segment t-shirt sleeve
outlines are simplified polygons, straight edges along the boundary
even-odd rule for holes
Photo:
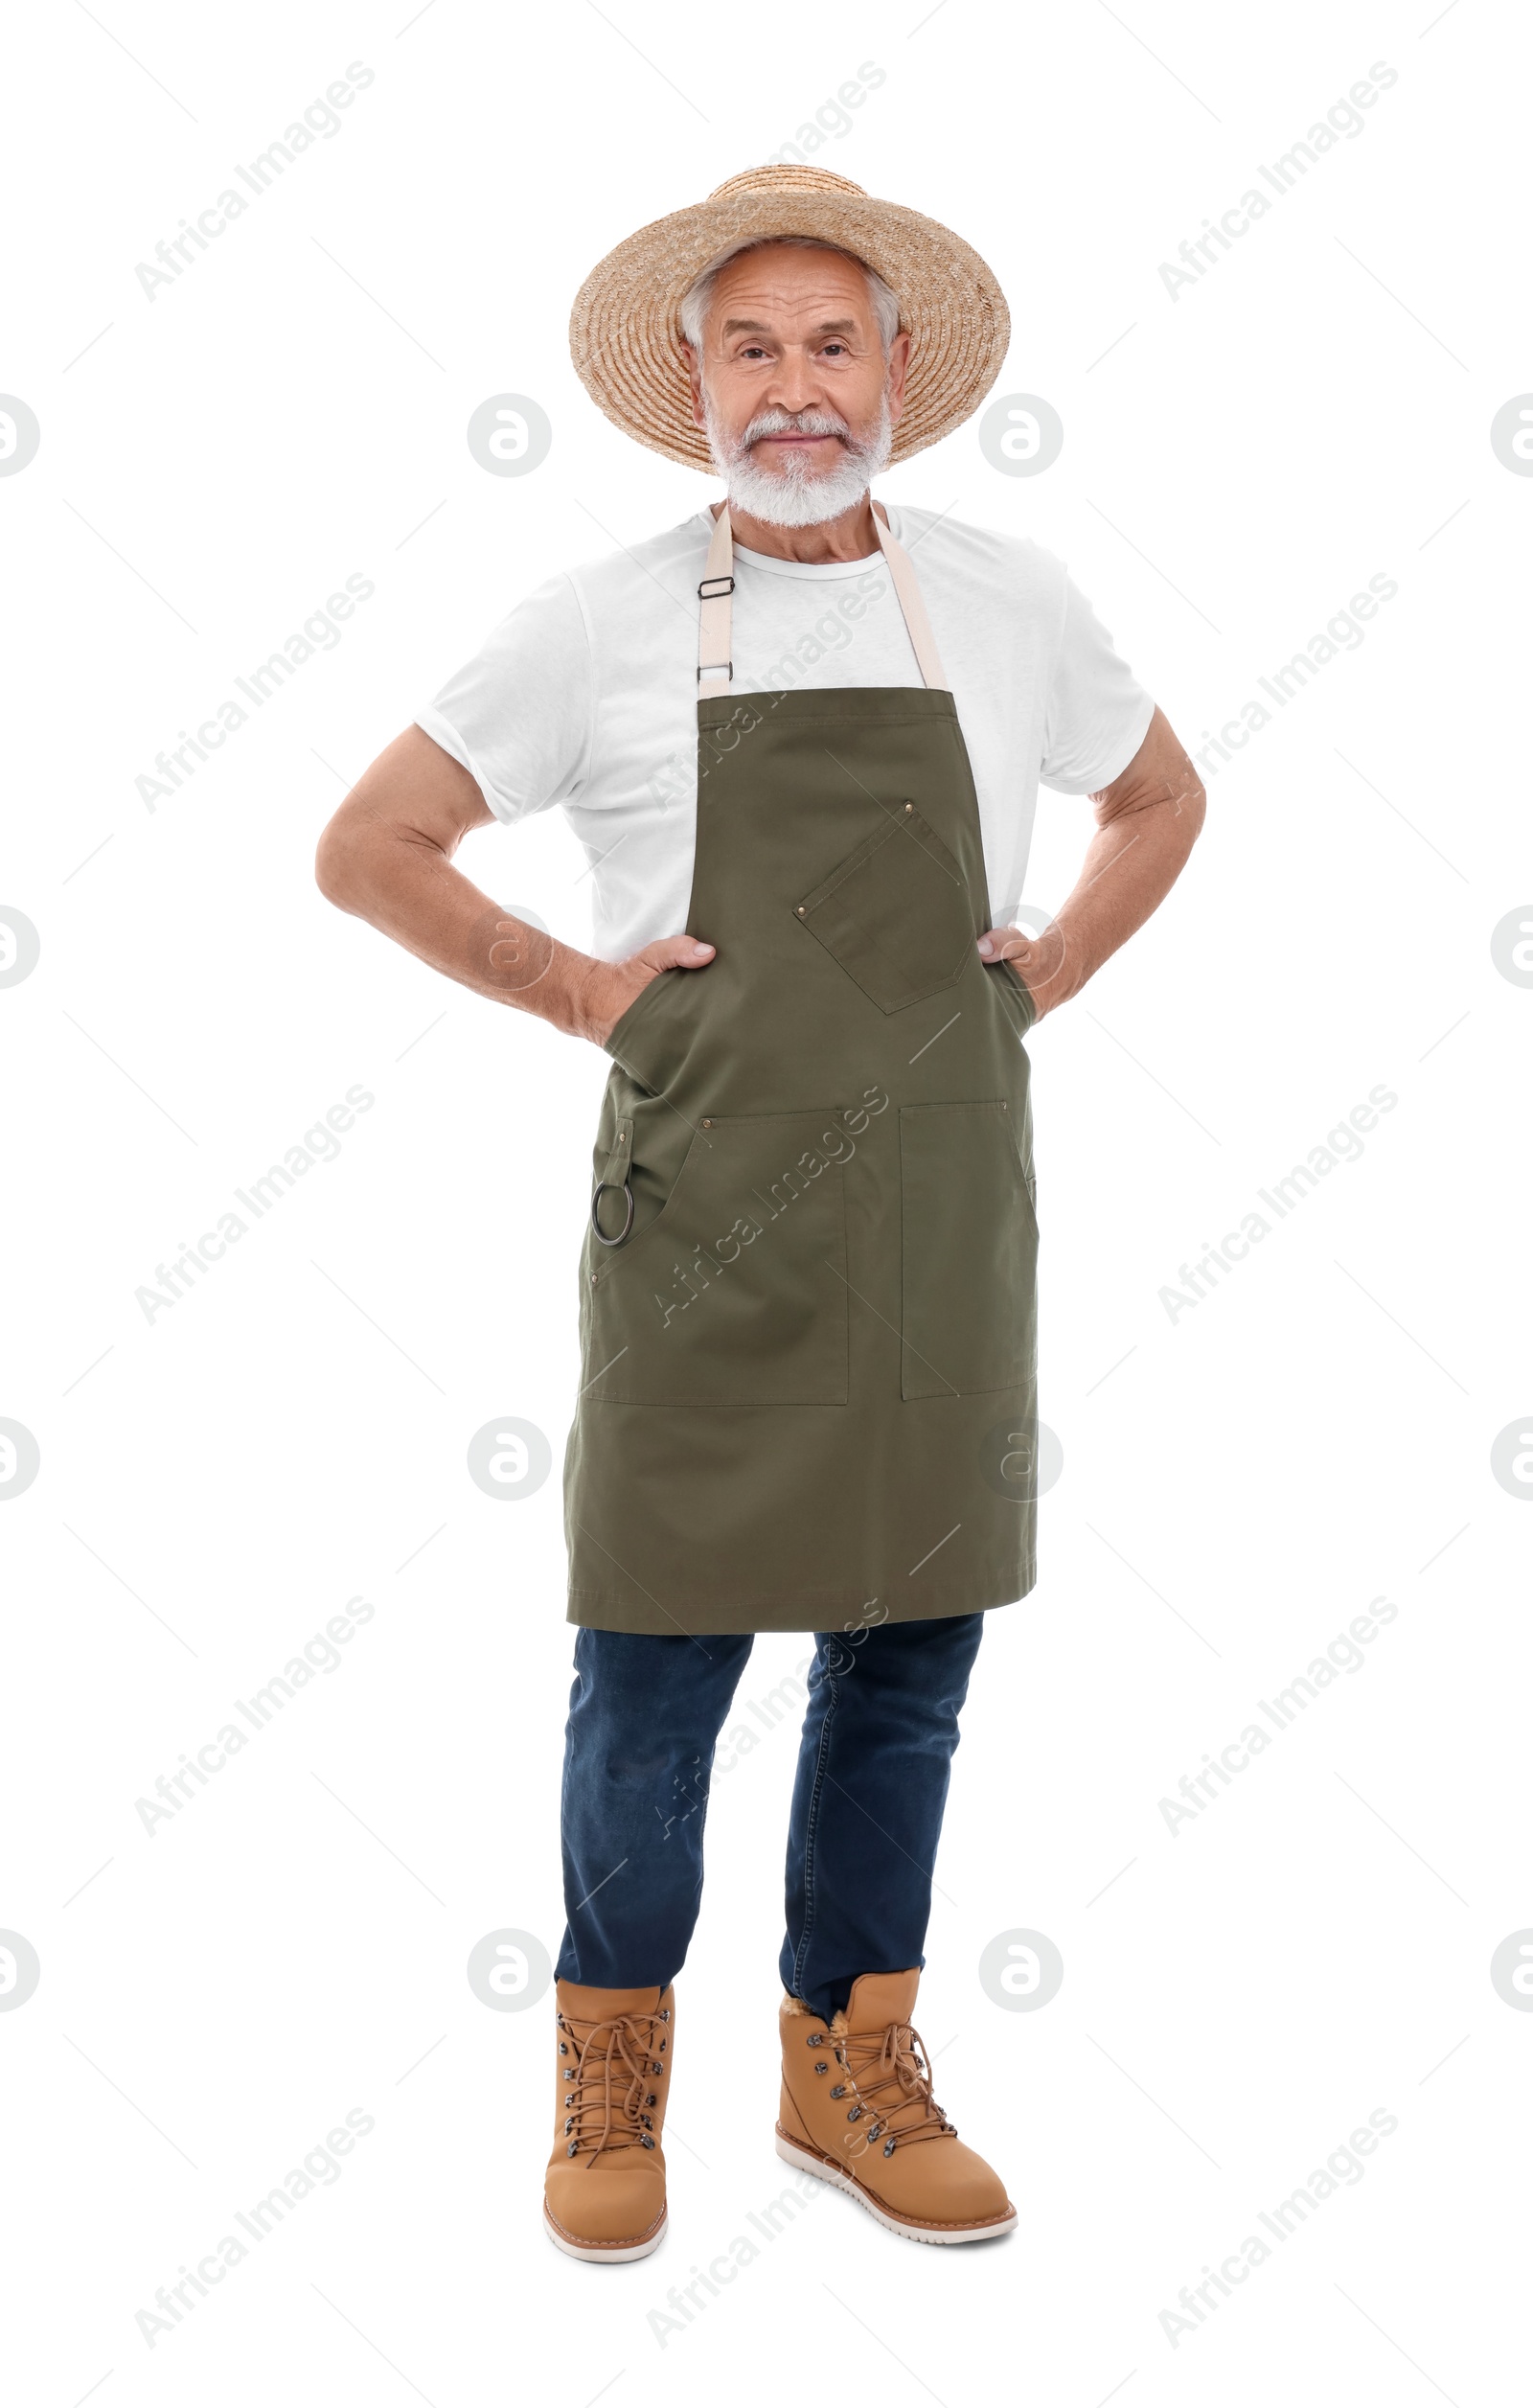
[[[586,774],[589,755],[593,685],[588,636],[577,594],[568,576],[561,575],[531,594],[493,631],[482,648],[415,717],[419,726],[473,775],[495,817],[508,824],[571,798]]]
[[[1092,793],[1109,785],[1132,762],[1148,730],[1155,705],[1115,651],[1110,634],[1097,619],[1088,601],[1066,577],[1062,632],[1046,706],[1043,751],[1040,774],[1045,785],[1067,793]]]

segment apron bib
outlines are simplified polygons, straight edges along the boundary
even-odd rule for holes
[[[1036,1250],[1026,1035],[1034,1007],[1009,968],[981,962],[975,942],[992,925],[971,766],[907,555],[875,520],[925,687],[729,695],[732,539],[727,506],[717,520],[699,595],[698,791],[695,871],[687,928],[719,949],[704,970],[661,972],[612,1028],[582,1274],[582,1387],[564,1465],[572,1623],[660,1635],[833,1628],[968,1613],[1018,1599],[1035,1582]]]

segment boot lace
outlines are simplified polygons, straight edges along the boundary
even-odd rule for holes
[[[890,2156],[901,2145],[956,2136],[956,2129],[932,2098],[933,2073],[923,2040],[909,2023],[893,2023],[879,2033],[846,2033],[838,2036],[837,2053],[857,2102],[847,2115],[851,2122],[872,2118],[861,2137],[864,2147],[881,2140],[883,2156]]]
[[[556,2016],[561,2053],[570,2060],[562,2075],[563,2132],[569,2158],[586,2155],[592,2167],[603,2153],[627,2148],[654,2149],[652,2111],[659,2103],[659,2086],[665,2077],[670,2009],[649,2014],[628,2014],[580,2027],[561,2012]]]

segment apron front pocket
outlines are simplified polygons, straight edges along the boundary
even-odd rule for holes
[[[898,1012],[954,984],[973,952],[976,941],[967,885],[955,858],[911,802],[892,806],[873,834],[795,907],[795,915],[882,1013]]]
[[[901,1110],[902,1265],[902,1396],[907,1400],[1020,1387],[1031,1380],[1035,1365],[1035,1293],[1038,1230],[1027,1177],[1012,1124],[1020,1108],[1000,1100],[905,1107]]]
[[[700,1407],[846,1404],[848,1396],[848,1308],[842,1162],[854,1151],[835,1109],[806,1112],[705,1118],[698,1125],[669,1197],[655,1220],[593,1268],[584,1387],[592,1401]]]

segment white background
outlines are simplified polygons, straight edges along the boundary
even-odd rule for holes
[[[10,1232],[1,1412],[35,1433],[42,1470],[5,1508],[3,1924],[39,1952],[41,1984],[0,2026],[11,2393],[20,2402],[659,2400],[835,2396],[1097,2403],[1506,2400],[1524,2349],[1529,2020],[1492,1987],[1492,1949],[1531,1923],[1523,1502],[1491,1476],[1493,1439],[1531,1407],[1518,1155],[1533,994],[1494,967],[1490,931],[1532,893],[1523,764],[1527,482],[1492,454],[1492,414],[1533,383],[1524,294],[1526,27],[1509,6],[947,5],[799,14],[636,5],[204,8],[61,2],[12,23],[5,134],[9,299],[0,379],[41,422],[37,458],[3,481],[9,905],[41,931],[36,971],[2,993]],[[920,2013],[949,2111],[1007,2176],[1021,2226],[1005,2246],[917,2251],[828,2193],[677,2332],[650,2318],[785,2188],[771,2144],[787,1725],[716,1784],[704,1916],[681,1986],[669,2241],[650,2261],[597,2273],[557,2256],[539,2232],[551,2007],[492,2014],[466,1982],[469,1947],[502,1926],[558,1944],[557,1774],[569,1667],[558,1475],[518,1503],[471,1485],[465,1449],[488,1419],[521,1415],[561,1447],[575,1390],[576,1263],[604,1056],[453,989],[319,898],[311,849],[347,785],[529,585],[696,510],[711,487],[627,443],[586,401],[564,349],[573,290],[616,239],[773,152],[867,59],[886,75],[818,161],[962,229],[1009,292],[1016,341],[997,390],[1053,401],[1065,448],[1036,479],[996,473],[969,424],[883,488],[1057,549],[1193,748],[1381,571],[1399,595],[1211,785],[1208,833],[1157,920],[1035,1040],[1046,1419],[1064,1442],[1035,1594],[991,1619],[957,1758]],[[378,588],[327,651],[152,814],[133,783],[354,572]],[[150,1839],[133,1806],[358,1592],[378,1609],[343,1657]],[[1157,1805],[1380,1594],[1400,1608],[1366,1657],[1175,1838]],[[356,58],[376,77],[327,139],[152,302],[133,272]],[[150,2350],[134,2317],[355,2107],[377,2124],[326,2186]],[[375,1108],[174,1309],[147,1321],[133,1293],[358,1082]],[[1229,255],[1173,301],[1156,272],[1380,59],[1399,81]],[[1218,1291],[1172,1322],[1158,1294],[1379,1084],[1399,1104]],[[1171,2346],[1159,2316],[1380,2107],[1399,2129],[1243,2287]],[[469,874],[581,943],[583,858],[557,819],[469,840]],[[463,439],[471,409],[506,390],[540,401],[554,447],[525,479],[486,475]],[[1017,1927],[1050,1936],[1066,1975],[1045,2009],[1008,2013],[978,1984],[981,1948]],[[1057,906],[1075,872],[1088,807],[1045,797],[1026,901]],[[762,1640],[740,1693],[760,1698],[810,1642]]]

